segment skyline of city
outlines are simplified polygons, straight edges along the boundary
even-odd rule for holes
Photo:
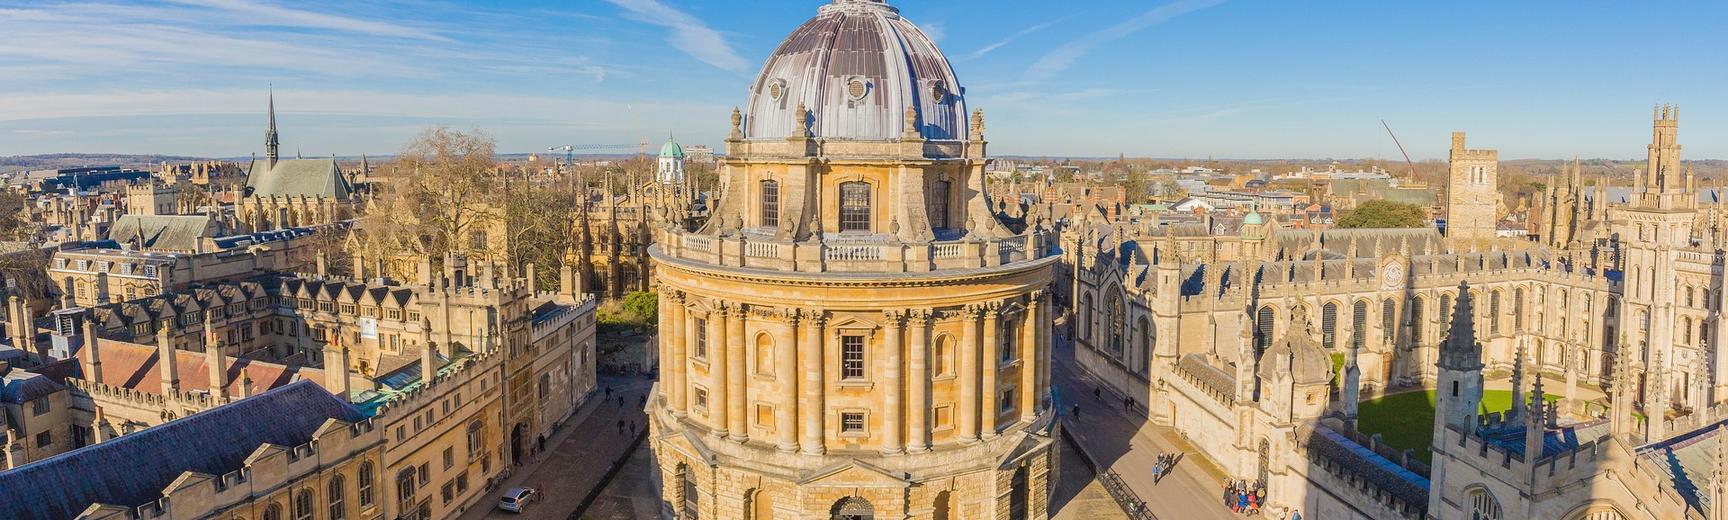
[[[1145,5],[1122,1],[1094,2],[1080,8],[1030,3],[1011,9],[979,9],[983,2],[901,2],[897,7],[944,48],[968,87],[967,104],[990,115],[993,155],[1194,158],[1400,158],[1379,122],[1385,118],[1417,160],[1443,158],[1446,133],[1464,129],[1510,158],[1637,158],[1645,136],[1636,126],[1653,103],[1676,103],[1686,110],[1690,159],[1728,158],[1728,107],[1705,89],[1728,78],[1721,58],[1701,51],[1728,43],[1702,26],[1723,8],[1704,4],[1666,6],[1661,10],[1599,5],[1559,12],[1540,6],[1494,6],[1493,12],[1453,5],[1393,7],[1354,2],[1310,6],[1185,0]],[[0,155],[68,152],[141,153],[234,157],[253,153],[267,91],[274,85],[286,147],[317,156],[394,153],[413,133],[429,125],[484,129],[499,139],[501,152],[526,153],[565,143],[624,144],[673,134],[686,143],[717,145],[759,59],[781,42],[778,31],[823,4],[764,10],[744,3],[607,0],[562,7],[538,1],[505,13],[466,2],[394,3],[351,6],[325,2],[286,4],[240,0],[186,0],[161,4],[0,2],[0,29],[16,37],[0,46]]]

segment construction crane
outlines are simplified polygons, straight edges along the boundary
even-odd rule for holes
[[[1413,162],[1396,136],[1384,119],[1381,120],[1384,127],[1405,159],[1410,169],[1410,178],[1414,181],[1416,177],[1416,171]]]

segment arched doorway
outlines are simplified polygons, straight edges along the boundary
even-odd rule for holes
[[[1012,478],[1012,487],[1010,497],[1010,520],[1025,520],[1029,518],[1028,509],[1030,491],[1026,467],[1022,466],[1016,470]]]
[[[852,496],[841,499],[831,509],[831,520],[874,520],[873,506],[866,500],[859,497]]]
[[[523,437],[525,430],[525,424],[519,423],[512,428],[510,441],[512,461],[521,461],[523,458]]]
[[[932,507],[932,516],[933,520],[950,520],[951,516],[951,491],[942,491],[937,494]]]

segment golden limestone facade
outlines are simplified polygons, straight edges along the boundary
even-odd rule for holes
[[[1211,230],[1211,236],[1178,235],[1174,227],[1092,218],[1063,222],[1060,297],[1079,367],[1134,405],[1150,422],[1175,428],[1233,479],[1265,483],[1269,511],[1301,511],[1304,518],[1515,519],[1595,520],[1728,517],[1728,477],[1728,435],[1719,430],[1728,418],[1728,353],[1719,334],[1725,282],[1719,202],[1696,191],[1693,176],[1680,162],[1676,109],[1658,107],[1647,163],[1631,188],[1583,187],[1572,167],[1535,241],[1495,239],[1493,205],[1497,152],[1465,148],[1462,133],[1452,136],[1451,218],[1446,228],[1293,230],[1251,213],[1238,229]],[[1439,394],[1431,465],[1356,430],[1357,403],[1393,391],[1424,388]],[[1485,380],[1513,388],[1515,404],[1528,395],[1554,394],[1559,400],[1514,405],[1508,412],[1480,413]],[[1547,374],[1546,390],[1533,374]]]
[[[982,184],[985,149],[981,111],[968,119],[961,91],[940,51],[894,8],[875,1],[843,0],[828,5],[786,40],[753,86],[748,118],[735,111],[717,204],[706,224],[693,229],[667,227],[652,251],[659,288],[661,377],[649,404],[650,443],[659,466],[664,518],[762,519],[955,518],[1046,518],[1056,473],[1048,327],[1053,266],[1046,231],[999,219],[989,211]],[[863,57],[848,64],[828,63],[825,57],[850,52]]]

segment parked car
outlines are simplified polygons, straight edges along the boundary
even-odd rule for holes
[[[522,487],[515,487],[506,491],[500,499],[498,508],[508,512],[523,513],[529,504],[536,501],[541,497],[538,491],[532,488]]]

